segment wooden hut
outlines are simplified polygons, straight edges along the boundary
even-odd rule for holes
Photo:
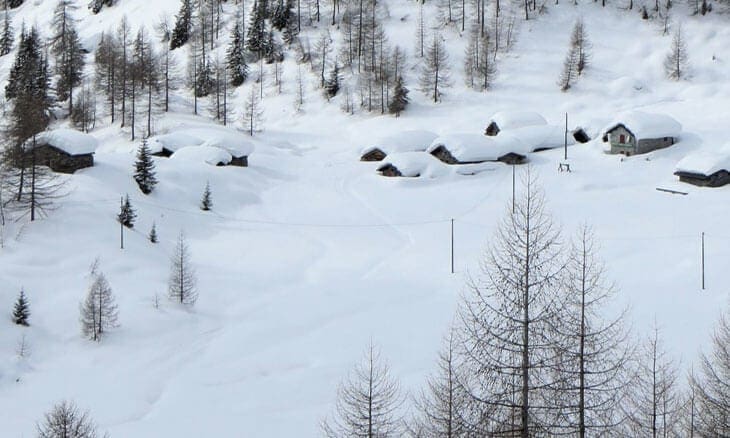
[[[38,164],[47,166],[55,172],[71,174],[80,169],[94,166],[94,154],[97,147],[97,140],[90,135],[71,129],[57,129],[43,132],[28,140],[25,146],[25,153]]]
[[[381,161],[390,154],[396,153],[425,151],[431,143],[437,136],[435,133],[423,130],[407,130],[395,134],[386,136],[379,139],[371,145],[361,150],[361,161]]]
[[[730,184],[730,144],[718,149],[713,149],[707,148],[689,155],[682,159],[677,165],[675,169],[674,175],[678,176],[680,181],[698,186],[711,187],[718,187]]]

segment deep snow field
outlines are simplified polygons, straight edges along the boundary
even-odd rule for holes
[[[681,5],[675,11],[688,39],[692,80],[670,83],[661,68],[672,37],[662,35],[660,25],[612,6],[547,2],[547,14],[520,24],[515,49],[500,56],[494,89],[487,93],[469,91],[461,85],[462,55],[466,38],[449,28],[444,34],[450,44],[454,87],[446,91],[443,103],[433,104],[417,91],[415,67],[407,73],[412,103],[400,118],[366,114],[344,115],[337,102],[325,103],[313,75],[302,114],[293,110],[295,63],[286,60],[283,95],[266,86],[264,132],[255,137],[256,148],[246,169],[156,158],[159,184],[149,197],[140,193],[131,177],[135,145],[117,125],[92,132],[100,140],[95,166],[70,176],[67,195],[46,219],[6,224],[0,254],[0,313],[9,313],[21,286],[28,294],[32,312],[29,329],[14,325],[7,316],[0,319],[0,422],[3,437],[34,437],[35,423],[57,400],[72,399],[113,437],[318,437],[320,420],[332,410],[338,383],[360,359],[370,340],[379,346],[405,390],[415,395],[432,369],[442,338],[448,331],[467,276],[478,273],[478,264],[497,221],[506,213],[512,194],[512,167],[496,163],[477,176],[450,175],[429,179],[384,178],[375,172],[378,163],[359,163],[359,150],[381,136],[408,129],[429,129],[439,134],[483,131],[491,114],[500,110],[535,110],[557,125],[568,111],[571,125],[585,126],[594,135],[620,111],[633,109],[670,114],[683,124],[681,142],[670,148],[626,159],[604,154],[600,140],[568,148],[572,173],[556,172],[563,150],[533,153],[530,164],[546,193],[549,208],[568,240],[584,221],[593,226],[607,270],[619,293],[616,306],[627,305],[635,338],[647,335],[656,321],[669,351],[687,369],[709,343],[709,336],[721,310],[728,306],[730,232],[727,228],[730,187],[712,189],[680,184],[672,173],[677,162],[692,151],[722,147],[730,124],[730,31],[725,16],[690,17]],[[78,307],[86,292],[88,268],[98,256],[114,291],[122,324],[98,344],[81,338]],[[134,26],[153,23],[162,11],[176,13],[179,3],[126,0],[94,17],[82,5],[78,12],[84,41],[92,41],[126,12]],[[184,309],[166,299],[169,259],[180,229],[185,231],[198,276],[199,300],[193,309]],[[593,47],[592,66],[567,94],[556,85],[575,18],[583,16]],[[416,3],[391,1],[389,36],[412,53]],[[140,218],[132,231],[125,234],[125,250],[119,249],[118,198],[128,192]],[[155,123],[158,133],[203,121],[179,98],[173,112]],[[43,24],[50,18],[51,2],[22,5],[13,21]],[[206,180],[211,182],[214,205],[212,213],[197,208]],[[700,288],[700,233],[706,233],[706,291]],[[450,272],[450,219],[455,219],[455,275]],[[15,345],[25,332],[32,354],[18,359]],[[162,242],[152,246],[145,237],[154,220]],[[657,186],[689,192],[685,197],[657,191]],[[0,73],[5,77],[13,59],[3,58]],[[518,181],[527,166],[516,167]],[[239,107],[249,83],[238,94]]]

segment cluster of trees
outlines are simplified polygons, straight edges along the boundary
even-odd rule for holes
[[[607,279],[589,227],[583,227],[568,246],[545,208],[544,199],[534,180],[528,176],[521,199],[501,222],[482,263],[482,275],[469,281],[469,290],[463,296],[457,320],[438,359],[437,370],[415,401],[415,416],[405,417],[405,397],[375,348],[371,346],[364,361],[338,388],[335,412],[321,424],[325,436],[403,436],[428,437],[507,436],[694,436],[724,436],[730,433],[730,396],[728,390],[730,370],[730,323],[723,317],[713,339],[713,355],[701,357],[701,371],[690,374],[687,386],[680,383],[678,366],[663,348],[658,328],[650,337],[636,346],[624,325],[625,311],[607,317],[615,289]]]

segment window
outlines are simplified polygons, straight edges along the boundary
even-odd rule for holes
[[[623,134],[622,133],[619,137],[619,143],[624,144],[626,143],[626,136]]]

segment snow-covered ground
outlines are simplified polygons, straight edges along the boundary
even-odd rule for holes
[[[605,155],[599,141],[569,147],[570,173],[556,171],[564,152],[558,149],[531,155],[531,165],[547,195],[549,207],[568,239],[580,223],[592,224],[610,275],[619,291],[618,306],[628,304],[634,333],[642,337],[656,321],[672,354],[688,367],[708,344],[713,323],[728,301],[730,233],[727,228],[729,187],[710,189],[680,184],[672,172],[684,155],[725,144],[730,93],[730,30],[721,16],[705,16],[703,25],[680,10],[694,68],[691,81],[675,83],[664,79],[662,61],[670,42],[657,23],[642,21],[638,15],[588,2],[582,5],[548,3],[547,16],[521,23],[514,51],[500,56],[499,73],[492,92],[466,91],[460,84],[463,39],[453,30],[445,32],[452,54],[455,87],[447,91],[443,103],[436,105],[416,92],[416,69],[406,74],[413,101],[403,116],[345,115],[311,86],[301,115],[293,112],[295,63],[286,61],[284,94],[278,95],[268,86],[264,100],[266,123],[247,168],[210,166],[202,161],[155,158],[160,184],[150,196],[142,196],[131,177],[135,145],[116,125],[93,132],[99,143],[94,166],[69,177],[68,194],[48,218],[31,223],[7,223],[0,252],[0,309],[10,310],[20,288],[24,287],[31,304],[30,328],[19,327],[0,317],[0,422],[5,437],[33,436],[35,423],[57,400],[72,399],[114,437],[205,436],[275,437],[318,436],[318,421],[332,410],[337,386],[371,340],[380,346],[405,390],[416,392],[432,368],[443,335],[448,332],[466,276],[477,273],[480,256],[512,197],[512,168],[501,164],[471,176],[448,172],[436,178],[384,178],[375,172],[380,163],[359,162],[360,151],[380,138],[408,129],[430,130],[441,136],[456,132],[482,133],[491,115],[499,110],[530,110],[542,113],[550,124],[561,125],[565,118],[595,134],[621,111],[637,109],[671,115],[683,124],[681,142],[667,149],[627,158]],[[99,344],[81,339],[78,318],[90,264],[98,257],[117,297],[121,325]],[[169,257],[180,230],[186,234],[199,280],[200,299],[193,309],[183,309],[165,299]],[[125,13],[134,24],[152,25],[160,12],[176,12],[178,3],[126,0],[94,17],[81,6],[83,40],[92,41]],[[582,15],[593,44],[592,66],[568,93],[561,93],[556,84],[574,20]],[[414,4],[391,2],[391,40],[411,42],[417,13]],[[119,249],[118,200],[127,192],[140,217],[133,231],[125,233],[125,249]],[[46,24],[51,2],[27,3],[13,21]],[[200,123],[179,100],[174,113],[156,123],[158,130]],[[700,234],[706,233],[706,290],[700,290]],[[197,207],[207,180],[213,189],[213,212],[203,212]],[[450,219],[455,223],[456,274],[450,273]],[[24,332],[31,347],[30,357],[16,358],[16,344]],[[161,243],[152,246],[145,237],[154,221]],[[685,197],[657,191],[658,187],[689,192]],[[4,77],[12,61],[6,56],[0,69]]]

